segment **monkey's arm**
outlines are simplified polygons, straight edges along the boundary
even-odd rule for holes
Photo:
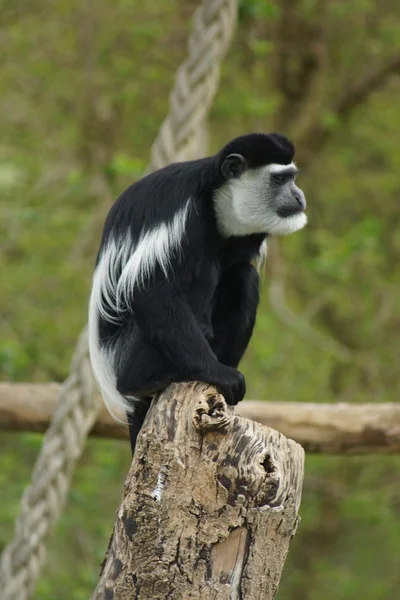
[[[163,352],[170,362],[188,372],[201,372],[212,365],[219,365],[216,357],[204,336],[187,303],[171,284],[165,282],[164,284],[158,283],[157,288],[143,291],[134,294],[132,305],[136,321],[146,335],[147,339]]]
[[[212,320],[214,335],[214,339],[211,345],[214,352],[221,363],[233,367],[237,367],[250,341],[255,323],[257,309],[259,302],[259,276],[254,266],[246,262],[231,267],[224,275],[217,289],[217,297]]]
[[[169,383],[179,381],[198,380],[215,385],[220,388],[228,404],[235,404],[243,398],[245,391],[244,377],[236,370],[220,363],[205,338],[189,306],[183,297],[170,282],[164,281],[151,288],[137,291],[133,294],[132,307],[135,323],[139,327],[144,343],[132,345],[124,352],[123,363],[117,384],[121,393],[131,392],[137,394],[153,393],[157,387],[164,387]],[[140,380],[140,386],[136,385]]]

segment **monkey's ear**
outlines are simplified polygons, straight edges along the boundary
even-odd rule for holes
[[[225,159],[222,164],[221,169],[222,174],[226,180],[239,177],[248,167],[245,159],[242,155],[238,154],[229,154]]]

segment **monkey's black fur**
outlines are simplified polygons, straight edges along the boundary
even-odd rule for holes
[[[98,335],[100,348],[113,357],[117,391],[124,397],[134,396],[145,399],[130,417],[132,451],[149,403],[149,397],[172,382],[199,380],[215,385],[222,393],[229,404],[236,404],[245,395],[245,380],[237,368],[252,335],[259,298],[259,276],[251,261],[257,257],[267,232],[228,238],[220,233],[214,206],[214,194],[226,181],[221,167],[230,154],[244,156],[246,170],[274,163],[287,166],[293,160],[294,148],[291,142],[279,134],[253,134],[237,138],[228,144],[215,156],[193,161],[173,164],[143,178],[128,188],[119,198],[111,209],[106,221],[97,262],[99,264],[110,240],[130,239],[140,244],[140,236],[171,223],[175,215],[190,201],[185,221],[184,234],[177,249],[169,257],[168,275],[157,263],[150,276],[140,282],[133,282],[128,299],[116,309],[103,292],[101,300],[112,320],[98,316]],[[108,267],[114,270],[114,281],[118,280],[124,265],[116,263]],[[241,170],[236,174],[232,169],[232,178],[240,176]]]

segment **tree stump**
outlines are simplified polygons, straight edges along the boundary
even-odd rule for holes
[[[153,401],[137,443],[135,456],[125,484],[112,535],[93,600],[226,600],[269,600],[275,597],[288,548],[297,526],[303,476],[304,453],[302,448],[276,431],[235,415],[213,387],[199,383],[173,384]]]

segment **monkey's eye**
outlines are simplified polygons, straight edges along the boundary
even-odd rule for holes
[[[276,174],[278,175],[273,175],[273,179],[274,183],[281,185],[282,184],[285,182],[285,177],[282,175],[280,175]]]

